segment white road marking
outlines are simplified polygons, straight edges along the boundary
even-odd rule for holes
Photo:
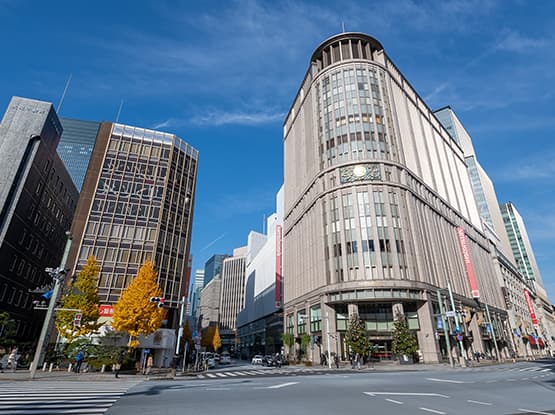
[[[496,380],[491,380],[489,381],[485,382],[487,383],[495,383],[498,381]]]
[[[219,388],[206,388],[206,390],[214,391],[219,390],[217,391],[226,390],[231,390],[231,388],[221,387]]]
[[[280,384],[267,387],[267,389],[276,389],[285,387],[297,384],[300,382],[288,382],[286,383]]]
[[[552,415],[554,414],[540,411],[531,410],[527,409],[523,409],[519,408],[518,411],[522,411],[524,412],[537,414],[544,415]]]
[[[205,375],[211,378],[216,378],[217,376],[211,373],[208,373]]]
[[[455,383],[460,384],[464,383],[468,383],[468,382],[453,380],[445,379],[429,378],[425,378],[428,380],[438,382]]]
[[[370,396],[383,395],[389,395],[410,396],[433,396],[438,397],[449,398],[449,396],[441,394],[433,393],[419,393],[399,392],[362,392]]]
[[[418,409],[425,411],[426,411],[437,414],[444,415],[447,413],[440,411],[423,407],[421,407]]]
[[[224,372],[226,375],[234,377],[239,375],[236,374],[231,372],[230,372]]]
[[[512,381],[510,382],[517,381],[517,379],[512,378],[508,378],[510,379],[507,379],[507,381]]]
[[[483,402],[479,401],[471,400],[467,400],[467,402],[472,403],[483,405],[492,405],[492,403]]]
[[[548,368],[549,369],[545,369],[541,370],[541,372],[545,372],[550,371],[552,370]]]
[[[222,373],[217,373],[219,372],[215,373],[217,375],[215,376],[226,378],[224,377],[228,377],[224,374]]]
[[[399,404],[403,404],[403,402],[398,401],[391,399],[387,398],[384,400],[394,403]]]

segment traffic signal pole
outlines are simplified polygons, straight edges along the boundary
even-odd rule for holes
[[[59,267],[51,272],[51,274],[54,279],[55,285],[54,283],[53,293],[50,300],[37,346],[35,352],[34,358],[30,368],[30,379],[34,378],[38,367],[43,359],[45,341],[49,338],[51,326],[52,324],[56,305],[64,279],[65,271],[65,267],[72,241],[71,233],[66,232],[67,240],[62,259]]]

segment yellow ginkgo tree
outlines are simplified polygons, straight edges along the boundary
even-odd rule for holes
[[[69,292],[62,298],[62,310],[58,311],[55,321],[56,327],[60,335],[70,343],[78,337],[96,332],[101,325],[98,321],[100,316],[99,311],[98,279],[100,269],[94,256],[90,256],[87,260],[86,264],[81,271],[77,273],[75,282],[70,288]],[[81,314],[80,324],[76,324],[75,317],[77,313]],[[71,309],[75,311],[65,311],[64,309]]]
[[[128,347],[135,349],[139,344],[138,336],[143,335],[147,336],[155,332],[161,325],[165,315],[165,310],[158,307],[157,303],[150,302],[150,297],[161,297],[162,291],[157,282],[157,274],[151,261],[147,261],[142,266],[137,275],[123,292],[118,301],[115,305],[112,325],[115,330],[127,333],[129,337]]]

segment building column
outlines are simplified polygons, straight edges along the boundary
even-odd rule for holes
[[[420,306],[417,311],[419,320],[420,328],[417,332],[417,338],[420,351],[421,351],[424,363],[439,363],[441,360],[441,353],[438,340],[437,340],[435,335],[436,329],[435,324],[435,320],[433,316],[432,303],[430,295],[427,291],[426,294],[426,301],[422,304]]]

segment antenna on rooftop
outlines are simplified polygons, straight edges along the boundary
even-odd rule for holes
[[[67,91],[70,83],[71,82],[72,74],[70,74],[68,79],[66,82],[64,90],[56,111],[59,114],[62,105]]]
[[[342,23],[342,32],[345,33],[345,24],[343,20]]]
[[[121,113],[124,101],[123,98],[120,103],[120,104],[116,118],[115,122],[117,123],[119,122],[119,118]]]

